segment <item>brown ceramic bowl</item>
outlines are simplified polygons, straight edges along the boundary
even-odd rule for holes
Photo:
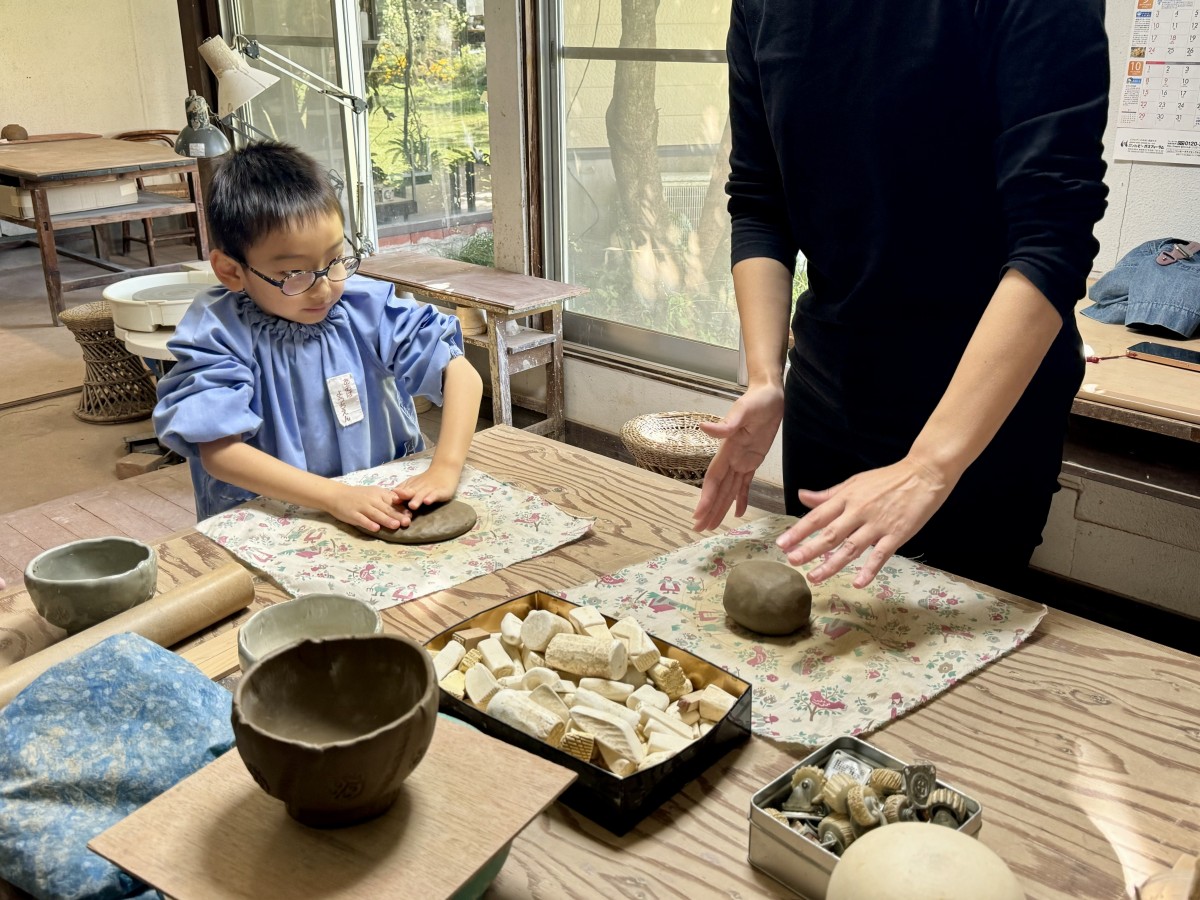
[[[285,802],[289,814],[301,823],[315,827],[341,827],[384,814],[396,800],[402,781],[419,765],[431,742],[438,710],[438,687],[430,655],[416,642],[394,633],[304,640],[268,654],[242,677],[233,698],[232,723],[239,752],[253,778],[269,794]]]

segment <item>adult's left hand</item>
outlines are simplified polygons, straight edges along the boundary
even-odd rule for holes
[[[793,565],[803,565],[832,550],[832,555],[807,573],[808,580],[816,585],[837,573],[861,555],[867,547],[874,547],[853,582],[855,587],[864,587],[872,581],[889,558],[927,522],[948,497],[956,482],[920,462],[907,457],[898,463],[858,474],[835,486],[821,491],[799,490],[799,500],[811,510],[775,540]]]

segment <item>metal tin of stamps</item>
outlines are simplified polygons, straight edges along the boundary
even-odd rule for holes
[[[790,794],[792,773],[801,766],[812,765],[823,768],[837,750],[847,751],[870,761],[876,766],[902,770],[907,764],[859,738],[847,736],[835,739],[810,754],[753,795],[748,815],[749,823],[748,862],[807,900],[824,900],[830,878],[839,858],[817,843],[790,829],[763,810],[768,807],[776,807]],[[982,807],[977,801],[938,778],[937,787],[954,789],[966,800],[968,816],[957,830],[974,837],[982,826]],[[946,827],[930,823],[931,828]]]
[[[650,635],[662,656],[678,660],[697,690],[713,683],[739,698],[731,709],[708,733],[662,763],[621,779],[601,767],[578,759],[486,714],[468,701],[456,698],[441,688],[440,708],[488,734],[575,771],[578,777],[559,799],[567,806],[615,834],[622,835],[699,776],[730,749],[750,736],[752,685],[702,659]],[[425,644],[434,654],[451,640],[454,632],[474,627],[498,633],[501,619],[509,612],[523,619],[532,610],[546,610],[565,617],[577,605],[543,592],[537,592],[497,605],[436,635]],[[611,626],[616,621],[605,615],[606,622]]]

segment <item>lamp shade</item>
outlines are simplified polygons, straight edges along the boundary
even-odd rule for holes
[[[279,81],[278,77],[250,67],[238,53],[231,48],[218,35],[207,39],[199,47],[199,52],[218,79],[218,115],[223,117],[241,107],[266,89]]]
[[[188,125],[180,131],[173,148],[178,155],[199,158],[205,158],[219,156],[231,150],[230,142],[223,132],[211,123],[211,112],[204,97],[192,91],[185,102]]]

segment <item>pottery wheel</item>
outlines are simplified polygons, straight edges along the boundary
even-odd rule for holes
[[[142,289],[132,295],[132,299],[136,301],[169,301],[192,300],[204,286],[193,282],[173,283],[153,286]]]
[[[477,521],[477,515],[473,507],[461,500],[452,500],[445,503],[422,507],[414,512],[411,524],[406,528],[389,529],[383,528],[376,532],[359,529],[369,536],[394,543],[407,544],[420,544],[435,543],[453,539],[469,531]]]

